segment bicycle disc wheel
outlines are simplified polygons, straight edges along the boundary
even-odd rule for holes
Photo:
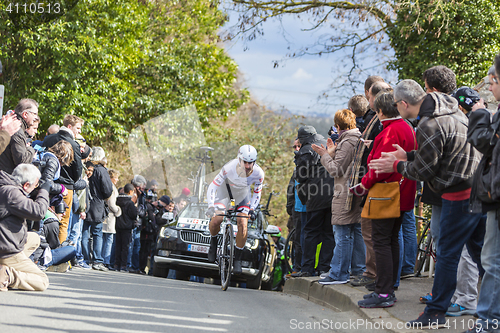
[[[293,272],[293,265],[295,256],[294,241],[295,233],[295,229],[292,229],[289,234],[286,240],[285,245],[285,250],[284,254],[285,258],[285,262],[287,270],[286,274]]]
[[[233,227],[230,223],[225,225],[224,229],[221,255],[220,266],[221,286],[222,290],[226,291],[229,285],[233,267],[234,245],[234,236]]]

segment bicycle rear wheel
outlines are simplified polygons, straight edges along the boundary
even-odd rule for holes
[[[295,235],[295,229],[292,229],[289,234],[286,240],[285,245],[285,249],[284,254],[285,258],[285,262],[287,270],[286,274],[293,272],[293,265],[295,257],[294,241]]]
[[[223,291],[227,290],[229,285],[233,267],[234,245],[234,233],[232,223],[227,223],[229,224],[225,224],[224,229],[221,256],[219,262],[221,281],[221,287]]]
[[[431,246],[432,238],[430,231],[430,222],[425,227],[423,231],[418,245],[417,252],[417,256],[415,268],[416,268],[415,277],[419,277],[429,256]]]

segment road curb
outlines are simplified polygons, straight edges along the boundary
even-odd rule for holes
[[[388,331],[398,333],[417,332],[425,333],[426,331],[414,329],[409,329],[405,328],[405,322],[395,317],[383,308],[376,308],[372,309],[360,308],[357,304],[367,292],[364,288],[362,289],[354,287],[349,284],[335,285],[322,285],[317,283],[318,277],[309,277],[305,278],[294,278],[288,279],[285,283],[283,292],[289,294],[299,296],[315,303],[332,309],[338,311],[354,311],[359,314],[365,319],[372,324],[374,329],[383,328]]]

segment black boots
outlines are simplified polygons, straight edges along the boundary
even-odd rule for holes
[[[241,261],[243,250],[244,249],[239,249],[235,247],[235,256],[233,266],[233,274],[241,274],[242,272],[242,266]]]
[[[216,236],[211,236],[210,244],[210,248],[208,254],[208,260],[210,263],[214,263],[216,258],[217,249],[218,241],[218,237]]]

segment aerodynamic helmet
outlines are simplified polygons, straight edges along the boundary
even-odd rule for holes
[[[257,158],[257,152],[255,148],[253,146],[249,145],[244,145],[240,147],[238,154],[238,158],[246,162],[255,162]]]

